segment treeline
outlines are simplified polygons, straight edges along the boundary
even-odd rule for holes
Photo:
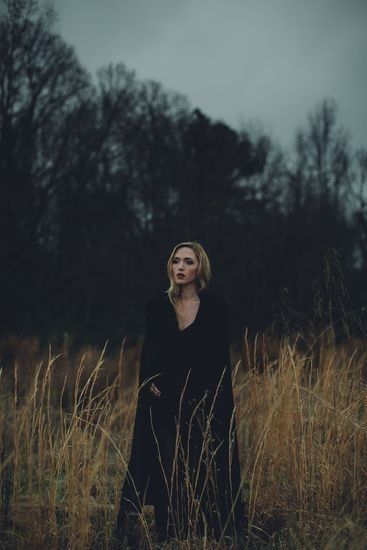
[[[330,309],[329,289],[324,269],[332,264],[343,271],[351,296],[348,308],[358,311],[366,301],[364,277],[367,261],[367,151],[353,151],[346,131],[339,127],[336,103],[329,98],[318,104],[296,136],[293,149],[286,153],[265,134],[235,130],[191,107],[185,97],[165,90],[159,83],[142,81],[122,64],[103,68],[94,76],[89,75],[55,28],[55,13],[35,0],[1,0],[0,23],[0,178],[1,334],[12,332],[51,335],[70,333],[88,341],[119,340],[142,329],[142,305],[147,296],[167,286],[165,263],[174,244],[188,239],[201,241],[211,256],[214,274],[211,286],[226,297],[231,309],[233,334],[241,334],[246,325],[255,330],[283,317],[284,301],[298,320],[314,311],[315,295]],[[327,251],[333,262],[322,263]]]

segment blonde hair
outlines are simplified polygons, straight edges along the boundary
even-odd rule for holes
[[[167,263],[167,274],[170,281],[170,285],[166,292],[172,305],[176,305],[181,293],[181,289],[180,285],[177,285],[174,279],[172,271],[172,260],[178,250],[183,247],[191,248],[199,261],[196,283],[198,293],[200,293],[209,283],[211,276],[211,268],[209,258],[202,245],[196,241],[186,241],[188,242],[183,242],[176,245],[171,253]]]

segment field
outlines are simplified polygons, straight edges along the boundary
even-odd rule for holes
[[[279,341],[258,336],[250,339],[245,335],[239,349],[232,349],[233,380],[243,485],[247,506],[249,528],[246,545],[250,548],[367,548],[367,386],[366,343],[352,338],[337,346],[328,330],[316,338],[297,336]],[[72,353],[67,346],[45,354],[40,351],[37,340],[8,339],[0,343],[2,369],[0,381],[0,445],[1,523],[0,546],[4,548],[68,548],[80,550],[90,548],[114,548],[114,526],[120,491],[128,460],[137,393],[137,378],[140,343],[128,347],[125,340],[119,353],[87,348]],[[157,548],[152,510],[146,506],[139,528],[141,548]],[[224,543],[212,544],[208,537],[200,540],[171,541],[167,548],[224,548]]]

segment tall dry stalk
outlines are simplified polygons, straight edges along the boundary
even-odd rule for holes
[[[319,525],[347,511],[360,518],[367,512],[367,467],[365,457],[367,445],[367,423],[366,354],[357,356],[354,350],[347,347],[323,348],[318,368],[314,367],[312,354],[297,352],[297,345],[284,340],[276,366],[269,364],[261,374],[254,367],[235,389],[240,428],[243,474],[249,481],[249,513],[251,522],[255,520],[257,512],[278,513],[296,523],[300,528],[313,522]]]
[[[261,373],[256,368],[257,354],[248,352],[247,364],[251,367],[246,373],[237,366],[234,388],[237,428],[243,484],[246,495],[251,534],[268,530],[268,518],[282,518],[282,547],[292,547],[296,535],[298,545],[328,547],[348,528],[354,544],[367,534],[358,522],[367,514],[367,466],[366,462],[367,432],[366,348],[363,343],[350,342],[342,346],[331,345],[326,339],[318,343],[316,360],[313,346],[301,353],[296,342],[283,341],[276,362],[263,358]],[[105,364],[104,349],[92,369],[87,370],[84,356],[76,366],[69,364],[60,386],[62,357],[49,355],[34,371],[27,391],[19,392],[24,366],[16,364],[13,370],[13,393],[7,392],[3,372],[0,381],[0,426],[0,476],[2,533],[0,542],[4,547],[23,548],[32,544],[42,548],[107,548],[111,546],[121,486],[127,467],[137,395],[137,387],[125,387],[117,376],[111,385],[102,386]],[[200,521],[200,506],[195,489],[195,479],[187,478],[185,487],[188,506],[189,536],[194,536],[196,523]],[[153,547],[150,516],[141,514],[143,545]],[[202,458],[211,458],[209,425],[204,427]],[[187,450],[177,434],[176,461],[185,464]],[[210,545],[210,535],[204,523],[204,539],[197,545],[204,547]],[[215,472],[211,471],[205,483],[215,492]],[[68,398],[69,407],[65,409],[65,391],[72,399]],[[188,548],[194,540],[177,544]],[[120,359],[120,374],[125,373]],[[180,534],[178,516],[177,539]],[[169,482],[177,480],[174,473]],[[180,507],[172,502],[172,509]]]

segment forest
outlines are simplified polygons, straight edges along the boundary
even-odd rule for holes
[[[283,331],[284,309],[293,313],[287,321],[303,325],[305,318],[319,321],[329,320],[334,282],[325,279],[326,265],[332,264],[333,276],[347,289],[334,308],[333,316],[353,312],[362,319],[366,298],[365,275],[367,256],[367,149],[354,150],[347,130],[338,123],[338,106],[333,98],[322,98],[296,132],[292,149],[287,151],[261,130],[236,130],[192,107],[184,96],[167,90],[158,82],[142,81],[122,63],[101,68],[96,75],[89,74],[81,65],[74,50],[55,31],[55,13],[36,2],[5,1],[0,27],[0,244],[2,252],[0,334],[36,334],[46,341],[67,333],[80,342],[103,343],[106,339],[119,344],[124,336],[138,334],[142,329],[142,302],[153,293],[167,287],[166,262],[174,244],[190,239],[203,243],[213,263],[213,288],[224,295],[230,305],[233,339],[238,338],[246,327],[255,332],[275,324]],[[349,319],[351,330],[361,332],[364,323]]]
[[[121,485],[126,473],[138,394],[138,370],[144,327],[144,305],[150,296],[168,287],[166,263],[175,244],[188,240],[199,241],[208,253],[214,273],[209,287],[224,298],[230,313],[230,354],[243,495],[246,505],[246,545],[213,544],[208,534],[203,539],[175,540],[165,548],[251,548],[256,549],[367,548],[366,387],[367,148],[355,148],[349,131],[341,124],[338,104],[333,97],[321,98],[300,123],[289,151],[259,127],[235,129],[190,104],[184,94],[168,90],[159,82],[143,80],[121,60],[91,74],[81,65],[76,52],[56,30],[57,13],[42,0],[0,0],[0,548],[18,549],[115,549],[115,525]],[[157,549],[152,510],[146,508],[139,517],[138,548]],[[192,533],[199,513],[193,502]]]

